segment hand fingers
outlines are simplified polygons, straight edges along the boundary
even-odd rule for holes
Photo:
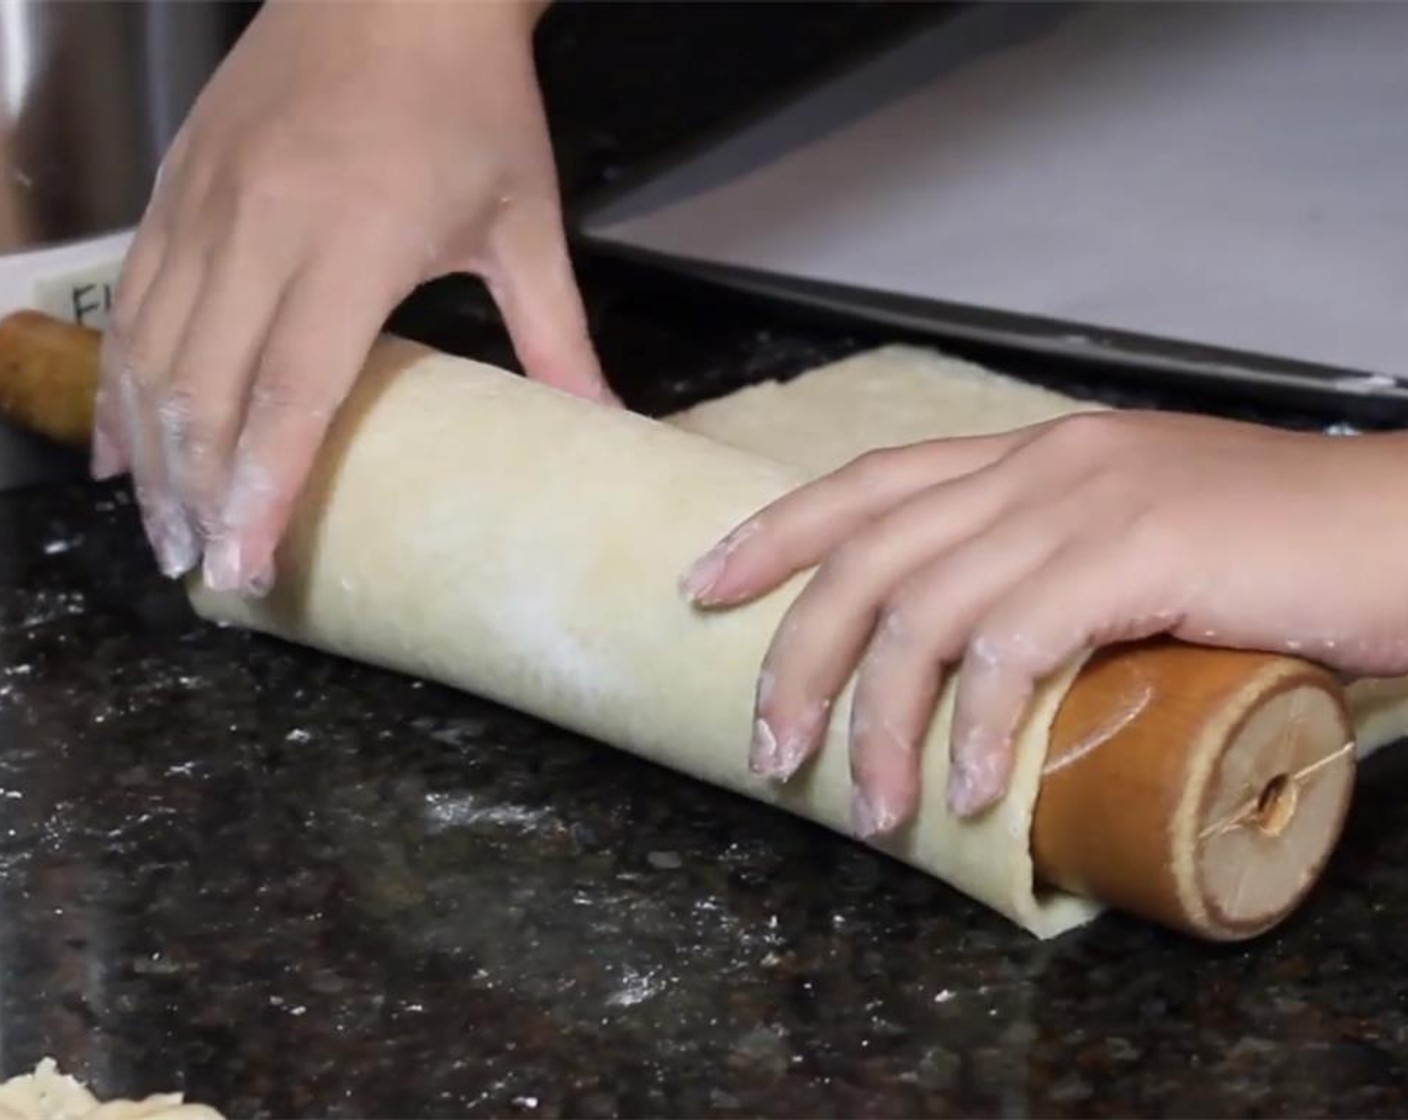
[[[227,239],[218,254],[194,308],[170,372],[168,399],[176,405],[162,412],[165,428],[163,444],[169,452],[168,473],[179,482],[179,495],[205,538],[217,531],[223,499],[230,481],[231,461],[244,413],[246,390],[287,281],[289,263],[279,262],[276,248],[247,233]]]
[[[1156,580],[1153,563],[1126,564],[1112,571],[1111,554],[1119,545],[1101,540],[1061,550],[1051,561],[1007,593],[973,630],[959,678],[951,738],[951,764],[947,794],[951,809],[963,817],[978,814],[996,802],[1008,788],[1014,759],[1014,745],[1035,687],[1083,651],[1102,641],[1138,639],[1166,631],[1177,622],[1176,610],[1149,611],[1145,606]]]
[[[103,336],[100,349],[99,383],[96,395],[91,470],[94,479],[107,480],[130,469],[130,454],[127,445],[119,379],[129,338],[147,293],[161,264],[165,239],[156,227],[144,225],[136,233],[126,255],[114,289],[113,308],[109,325]]]
[[[1016,433],[1007,435],[935,441],[869,453],[830,474],[790,492],[743,523],[692,565],[681,580],[681,589],[697,606],[713,607],[738,605],[773,589],[795,573],[814,566],[839,543],[886,510],[935,484],[976,472],[1001,458],[1029,435]]]
[[[1011,588],[1037,570],[1055,552],[1073,513],[1068,507],[1035,504],[1008,515],[990,529],[966,539],[913,573],[890,597],[858,673],[852,708],[851,763],[853,782],[853,827],[862,839],[892,832],[911,818],[918,804],[922,748],[932,723],[945,668],[959,658],[974,626]]]
[[[164,574],[175,579],[191,569],[199,559],[199,542],[180,495],[180,480],[170,476],[166,433],[181,424],[183,403],[166,394],[169,371],[205,273],[201,255],[189,252],[166,254],[148,288],[132,330],[118,338],[110,359],[114,362],[123,418],[123,442],[131,462],[135,492],[151,547]]]
[[[766,655],[761,672],[751,765],[754,772],[785,781],[820,745],[832,703],[852,673],[888,594],[909,574],[959,542],[985,530],[1011,498],[1011,474],[982,470],[927,489],[897,506],[830,553],[786,613]]]
[[[619,403],[605,380],[589,336],[587,318],[573,272],[558,208],[547,202],[510,201],[491,232],[492,248],[485,278],[503,316],[517,354],[528,376],[579,396],[614,404]]]
[[[130,468],[130,461],[122,434],[123,424],[121,405],[118,392],[109,379],[101,376],[94,404],[94,425],[91,437],[90,460],[90,474],[95,481],[106,481],[122,474]]]
[[[151,410],[148,403],[149,397],[130,370],[123,370],[118,376],[117,393],[123,422],[124,438],[128,441],[134,490],[145,534],[157,560],[159,569],[169,578],[178,578],[193,567],[199,554],[199,546],[193,529],[173,495],[165,470],[157,440],[149,434],[146,417]]]
[[[267,335],[238,441],[228,491],[205,558],[204,579],[212,589],[257,594],[267,591],[274,579],[274,555],[327,428],[360,371],[389,311],[415,284],[387,246],[369,247],[363,241],[330,255],[295,276]]]

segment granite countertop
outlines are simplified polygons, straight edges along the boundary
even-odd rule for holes
[[[0,494],[0,1067],[10,1075],[50,1053],[106,1096],[179,1088],[236,1116],[1400,1115],[1408,1108],[1408,827],[1399,810],[1406,767],[1392,751],[1366,768],[1344,844],[1308,905],[1271,936],[1241,947],[1203,946],[1117,915],[1045,944],[943,886],[848,841],[459,693],[194,620],[179,592],[154,574],[125,487],[67,484]],[[586,7],[550,17],[542,55],[570,192],[588,191],[667,143],[673,128],[700,128],[909,18],[908,9],[711,6]],[[615,263],[585,262],[584,281],[606,360],[637,407],[659,410],[763,376],[787,374],[877,340],[683,284],[661,283]],[[507,361],[504,342],[476,286],[452,281],[424,292],[397,316],[400,329],[462,352]],[[734,49],[749,18],[783,48],[768,74]],[[616,41],[618,64],[600,70],[582,63],[593,35]],[[1091,381],[1082,390],[1117,397],[1126,389]],[[668,96],[643,94],[661,73]]]

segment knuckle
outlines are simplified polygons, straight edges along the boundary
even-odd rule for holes
[[[875,644],[882,649],[908,648],[913,646],[916,630],[912,605],[902,595],[898,595],[881,609],[876,628]]]
[[[283,192],[291,179],[296,180],[296,170],[300,163],[295,153],[287,150],[265,132],[243,137],[225,148],[225,158],[220,161],[218,176],[238,195],[252,198],[274,196]]]
[[[900,583],[889,597],[882,610],[878,626],[878,637],[887,644],[913,651],[917,654],[937,660],[948,660],[957,654],[961,637],[958,632],[959,612],[953,609],[946,584],[936,573],[931,572],[922,578],[913,576]]]
[[[105,331],[111,354],[120,358],[130,353],[137,329],[140,304],[127,287],[119,283],[115,299],[109,312],[107,325]]]
[[[249,407],[251,421],[264,419],[274,415],[294,415],[321,420],[331,419],[337,402],[328,398],[317,386],[291,372],[266,373],[256,381],[250,392]]]
[[[186,240],[193,234],[198,234],[204,225],[215,183],[213,170],[208,161],[194,161],[163,181],[161,195],[153,198],[150,214],[151,218],[160,223],[178,240]]]
[[[167,371],[156,362],[157,346],[148,322],[128,305],[114,306],[109,325],[105,330],[100,353],[100,363],[106,376],[113,378],[116,385],[134,390],[143,395],[157,392],[165,380]]]
[[[164,385],[154,396],[155,411],[163,429],[175,445],[181,445],[191,427],[195,401],[188,388],[175,382]]]
[[[220,451],[221,444],[214,429],[192,427],[187,433],[181,448],[184,472],[197,492],[202,493],[223,471],[224,458]]]
[[[200,478],[207,477],[220,466],[227,425],[218,413],[181,390],[170,390],[163,399],[159,409],[170,443],[184,470]]]
[[[816,574],[816,582],[818,586],[829,590],[852,585],[863,578],[872,568],[871,560],[872,548],[863,536],[844,540],[833,549],[822,562]]]
[[[275,412],[300,410],[310,401],[310,395],[298,379],[286,373],[263,375],[252,388],[250,395],[250,411]]]
[[[824,600],[840,609],[857,609],[868,606],[877,609],[887,589],[889,563],[885,560],[889,543],[873,534],[862,534],[844,540],[834,546],[819,565],[804,594],[807,602]]]
[[[1044,672],[1048,657],[1042,647],[1025,635],[1021,629],[1003,621],[990,621],[979,625],[971,635],[968,645],[968,657],[973,668],[985,672],[1018,673],[1026,677],[1034,677]]]
[[[1135,569],[1152,575],[1162,571],[1168,562],[1180,552],[1186,550],[1186,545],[1172,520],[1160,506],[1144,506],[1129,516],[1121,532],[1122,545],[1138,559]]]
[[[1059,453],[1084,458],[1102,459],[1123,451],[1128,447],[1130,429],[1126,418],[1114,412],[1083,412],[1064,417],[1054,423],[1040,441]]]
[[[276,210],[287,201],[289,193],[281,181],[280,173],[241,169],[228,173],[223,209],[231,231],[237,235],[264,230]]]
[[[946,628],[935,617],[934,605],[935,597],[933,588],[914,579],[908,579],[895,588],[882,606],[877,624],[877,640],[887,646],[923,654],[937,656],[944,651],[946,644],[944,637]]]
[[[1135,476],[1118,463],[1102,462],[1095,465],[1079,483],[1078,499],[1086,509],[1109,513],[1126,512],[1139,507],[1139,487]]]
[[[139,396],[147,400],[160,397],[165,381],[165,371],[157,367],[154,348],[139,331],[117,354],[118,374]]]
[[[209,194],[222,199],[229,223],[236,229],[258,229],[269,221],[271,215],[296,207],[312,212],[317,202],[311,193],[329,181],[328,172],[310,167],[307,155],[263,136],[234,145],[205,175]],[[343,187],[349,187],[345,177],[340,177]]]
[[[391,202],[412,196],[406,175],[391,165],[362,159],[331,159],[327,154],[298,148],[284,139],[261,136],[234,145],[207,174],[208,193],[221,199],[230,225],[235,229],[260,230],[276,215],[295,215],[303,222],[316,221],[349,240],[376,241],[394,245],[406,242],[405,207],[392,207]]]
[[[871,449],[852,459],[843,470],[846,480],[865,490],[877,489],[891,476],[896,458],[896,450],[892,448]]]
[[[1014,641],[1011,630],[991,622],[985,622],[976,628],[970,638],[967,651],[967,660],[971,668],[980,671],[987,671],[1012,665],[1020,643]]]

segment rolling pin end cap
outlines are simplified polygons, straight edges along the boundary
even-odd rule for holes
[[[1294,910],[1317,881],[1339,837],[1351,798],[1356,767],[1353,731],[1339,695],[1315,678],[1292,682],[1246,714],[1209,771],[1198,802],[1187,809],[1191,823],[1174,821],[1185,833],[1176,847],[1192,852],[1177,877],[1195,933],[1220,941],[1251,938],[1274,927]]]
[[[1205,939],[1234,942],[1263,934],[1290,914],[1313,888],[1340,836],[1353,788],[1356,760],[1353,728],[1338,681],[1328,671],[1298,659],[1240,651],[1221,651],[1162,641],[1108,652],[1093,658],[1059,710],[1033,819],[1033,855],[1038,877],[1045,883]]]

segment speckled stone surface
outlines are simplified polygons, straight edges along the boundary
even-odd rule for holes
[[[1408,1111],[1408,833],[1400,808],[1407,771],[1394,753],[1367,767],[1344,845],[1308,905],[1273,935],[1248,946],[1210,948],[1113,915],[1055,942],[1040,943],[948,889],[843,839],[470,697],[193,619],[178,591],[155,576],[124,488],[66,485],[0,495],[0,1067],[9,1075],[50,1053],[106,1096],[179,1088],[236,1116],[1396,1116]],[[779,313],[605,264],[584,271],[602,348],[633,404],[656,411],[763,376],[789,374],[875,339],[792,323]],[[677,8],[678,28],[656,9],[574,11],[548,27],[549,86],[561,100],[595,85],[581,73],[582,37],[647,22],[631,50],[659,41],[662,61],[725,62],[746,8]],[[593,187],[612,160],[642,158],[665,139],[661,102],[633,110],[651,75],[623,70],[593,94],[605,118],[590,130],[571,112],[559,136],[575,190]],[[445,284],[425,293],[397,319],[403,329],[454,349],[506,361],[503,343],[473,285]],[[805,37],[795,8],[761,11],[767,33],[821,59],[889,14],[836,6]],[[1080,390],[1125,399],[1116,385],[1086,382]],[[709,93],[677,79],[678,98]]]

